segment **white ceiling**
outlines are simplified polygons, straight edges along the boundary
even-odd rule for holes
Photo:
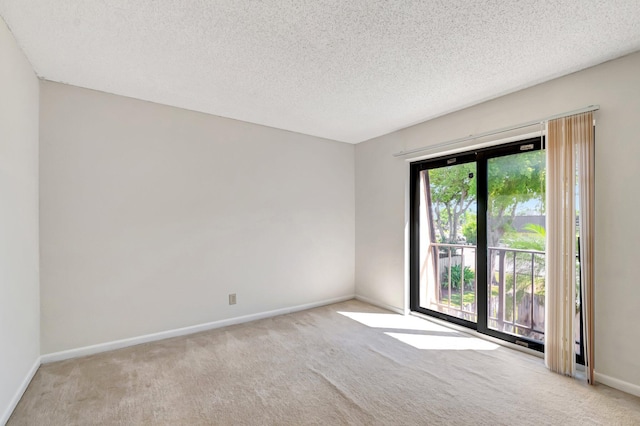
[[[640,49],[640,0],[162,0],[0,0],[0,12],[41,78],[332,139],[355,143],[550,79],[564,75]]]

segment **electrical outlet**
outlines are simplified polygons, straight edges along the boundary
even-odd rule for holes
[[[234,292],[233,294],[229,294],[229,305],[235,305],[236,303],[236,295]]]

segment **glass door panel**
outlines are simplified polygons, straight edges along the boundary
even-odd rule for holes
[[[419,273],[419,307],[474,323],[477,321],[476,255],[477,227],[476,222],[477,204],[476,165],[475,161],[463,163],[461,158],[449,158],[442,164],[437,164],[419,172],[419,200],[417,213],[419,224],[418,253]]]
[[[525,151],[534,145],[521,145],[522,152],[487,159],[487,200],[486,209],[487,275],[487,327],[496,331],[538,342],[544,342],[545,252],[545,152],[540,150]]]

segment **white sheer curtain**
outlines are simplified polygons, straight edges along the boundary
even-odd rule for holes
[[[545,363],[550,370],[572,377],[575,373],[574,322],[576,311],[576,175],[580,183],[579,190],[581,228],[581,254],[585,261],[581,263],[585,302],[582,308],[585,320],[585,348],[590,370],[589,379],[593,382],[593,202],[593,118],[591,112],[549,121],[547,131],[547,253],[545,303]]]
[[[594,243],[595,189],[595,154],[594,133],[592,124],[593,120],[592,114],[583,114],[574,118],[577,122],[575,132],[577,136],[576,143],[577,165],[579,181],[579,216],[580,258],[581,283],[583,298],[582,302],[583,334],[583,340],[585,367],[588,382],[594,385],[594,348],[593,344],[594,334],[594,282],[595,278],[594,251]]]

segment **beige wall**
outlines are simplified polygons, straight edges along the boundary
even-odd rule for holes
[[[387,135],[356,145],[356,290],[357,294],[390,306],[405,308],[405,199],[407,168],[407,161],[392,157],[393,153],[496,129],[598,103],[602,109],[596,113],[596,245],[596,372],[640,388],[640,329],[636,326],[640,297],[639,273],[636,268],[640,229],[638,218],[640,211],[640,166],[640,52],[611,62]]]
[[[354,146],[51,82],[41,82],[41,188],[42,352],[48,353],[230,318],[354,294]],[[237,293],[238,305],[228,306],[228,293]]]
[[[40,355],[39,336],[40,307],[39,303],[38,260],[38,140],[39,84],[31,66],[20,50],[3,20],[0,17],[0,425],[6,420],[24,382]]]

